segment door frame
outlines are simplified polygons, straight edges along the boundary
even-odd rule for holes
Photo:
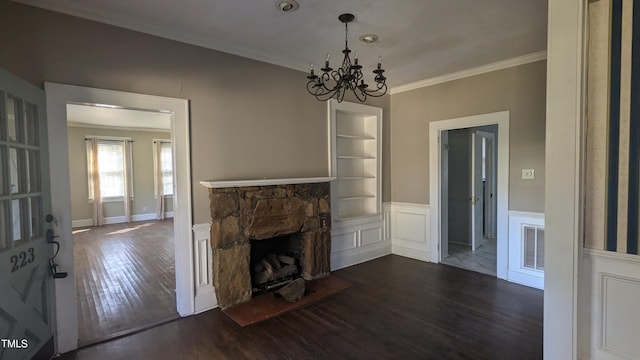
[[[450,119],[430,122],[429,127],[429,190],[432,207],[430,213],[430,221],[432,225],[430,231],[430,247],[431,261],[435,263],[441,262],[441,218],[441,161],[439,141],[442,131],[498,124],[498,133],[497,140],[498,144],[497,153],[498,157],[497,166],[497,252],[497,277],[501,279],[507,279],[508,265],[508,212],[509,190],[509,122],[510,115],[509,111],[497,112]]]
[[[93,88],[45,82],[51,183],[52,195],[52,211],[57,217],[61,241],[61,248],[58,262],[62,271],[67,271],[70,275],[65,279],[60,279],[55,282],[56,316],[56,347],[58,354],[76,349],[78,345],[78,329],[77,306],[76,292],[73,252],[67,129],[67,119],[66,104],[71,103],[109,104],[134,109],[143,109],[166,110],[171,113],[171,134],[174,158],[175,193],[173,197],[177,312],[183,317],[195,313],[195,296],[193,262],[191,176],[190,161],[189,100]]]

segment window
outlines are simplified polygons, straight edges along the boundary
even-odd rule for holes
[[[153,144],[154,152],[154,167],[155,197],[161,191],[163,196],[173,195],[173,173],[172,150],[172,143],[168,140],[154,140]]]
[[[131,151],[126,151],[125,147],[129,140],[125,139],[119,140],[113,139],[99,139],[97,145],[97,154],[98,158],[97,165],[97,170],[99,175],[100,191],[101,198],[104,200],[123,200],[125,192],[125,181],[129,181],[130,198],[133,198],[132,189],[132,177],[131,158]],[[89,177],[89,200],[93,200],[93,184]],[[91,150],[89,145],[87,148],[87,157],[89,160]],[[127,164],[129,167],[129,171],[124,171]],[[88,160],[88,168],[89,174],[91,170]],[[127,155],[128,161],[124,160]]]

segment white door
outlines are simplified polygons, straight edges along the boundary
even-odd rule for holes
[[[47,240],[48,231],[53,224],[45,224],[45,219],[50,210],[50,199],[44,91],[18,78],[0,68],[0,355],[0,359],[30,359],[34,357],[49,358],[53,353],[52,313],[53,305],[53,278],[50,266],[50,259],[53,253],[53,246]]]
[[[472,131],[471,152],[471,160],[470,203],[471,243],[473,252],[484,243],[485,205],[485,196],[488,192],[485,191],[487,174],[487,169],[485,165],[486,153],[486,143],[492,136],[492,134],[484,131]]]
[[[497,201],[496,192],[496,183],[497,173],[496,169],[497,159],[496,155],[495,134],[493,133],[487,133],[487,136],[485,146],[485,169],[486,174],[485,179],[484,215],[484,234],[485,238],[489,238],[496,239],[496,234]]]
[[[440,138],[441,146],[440,150],[441,158],[441,214],[441,242],[440,240],[441,248],[441,260],[448,256],[448,242],[449,238],[448,231],[448,223],[449,219],[448,215],[449,209],[448,203],[449,191],[448,182],[449,184],[449,150],[448,131],[442,131]]]

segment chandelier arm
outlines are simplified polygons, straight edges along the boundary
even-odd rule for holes
[[[320,87],[319,87],[314,95],[315,95],[317,99],[321,101],[325,101],[335,96],[335,91],[322,91],[324,90]]]
[[[375,90],[366,90],[366,89],[362,92],[364,92],[368,95],[374,97],[380,97],[386,94],[387,90],[387,86],[386,83],[378,83],[377,85],[377,89]]]
[[[335,71],[330,72],[332,73],[323,73],[322,78],[321,84],[323,89],[324,89],[328,92],[333,91],[335,88],[336,87],[330,88],[327,86],[327,83],[332,80],[336,81],[333,78],[333,74]]]
[[[337,98],[338,100],[338,102],[342,102],[345,96],[346,91],[340,91]]]
[[[307,83],[307,91],[312,95],[316,96],[321,96],[329,93],[328,91],[324,91],[321,85],[313,81],[311,81]]]
[[[366,101],[367,95],[367,93],[361,89],[359,87],[357,92],[356,90],[353,91],[357,99],[362,102]]]

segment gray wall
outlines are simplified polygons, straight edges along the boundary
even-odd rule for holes
[[[128,137],[133,140],[132,147],[133,184],[134,198],[131,205],[133,215],[155,213],[153,158],[152,139],[170,139],[170,134],[166,132],[126,131],[114,129],[103,129],[76,127],[68,127],[68,139],[71,193],[72,221],[92,219],[92,206],[88,201],[87,158],[85,140],[85,136],[89,135],[102,136]],[[104,217],[120,216],[124,215],[123,201],[117,202],[107,202],[103,204]],[[170,197],[165,204],[165,211],[171,211],[173,203]]]
[[[429,204],[429,165],[428,142],[429,122],[434,121],[493,112],[510,110],[510,159],[509,184],[510,188],[509,209],[514,210],[544,212],[544,180],[545,112],[546,82],[546,61],[537,62],[474,76],[392,95],[391,100],[391,116],[393,120],[391,130],[391,197],[394,202],[403,202]],[[521,168],[534,168],[536,180],[521,180]]]
[[[188,99],[190,103],[193,205],[195,223],[210,222],[208,192],[198,182],[202,180],[220,180],[324,176],[328,175],[327,112],[325,103],[317,101],[305,91],[306,78],[304,73],[240,57],[107,25],[6,1],[0,1],[0,49],[0,66],[42,88],[45,81]],[[389,154],[389,95],[368,102],[384,108],[383,141],[383,154]],[[389,155],[383,157],[383,202],[391,199]]]
[[[469,129],[448,130],[449,147],[448,158],[449,162],[448,185],[448,240],[451,242],[470,244],[470,209],[469,205],[471,156],[470,137],[471,135]]]

